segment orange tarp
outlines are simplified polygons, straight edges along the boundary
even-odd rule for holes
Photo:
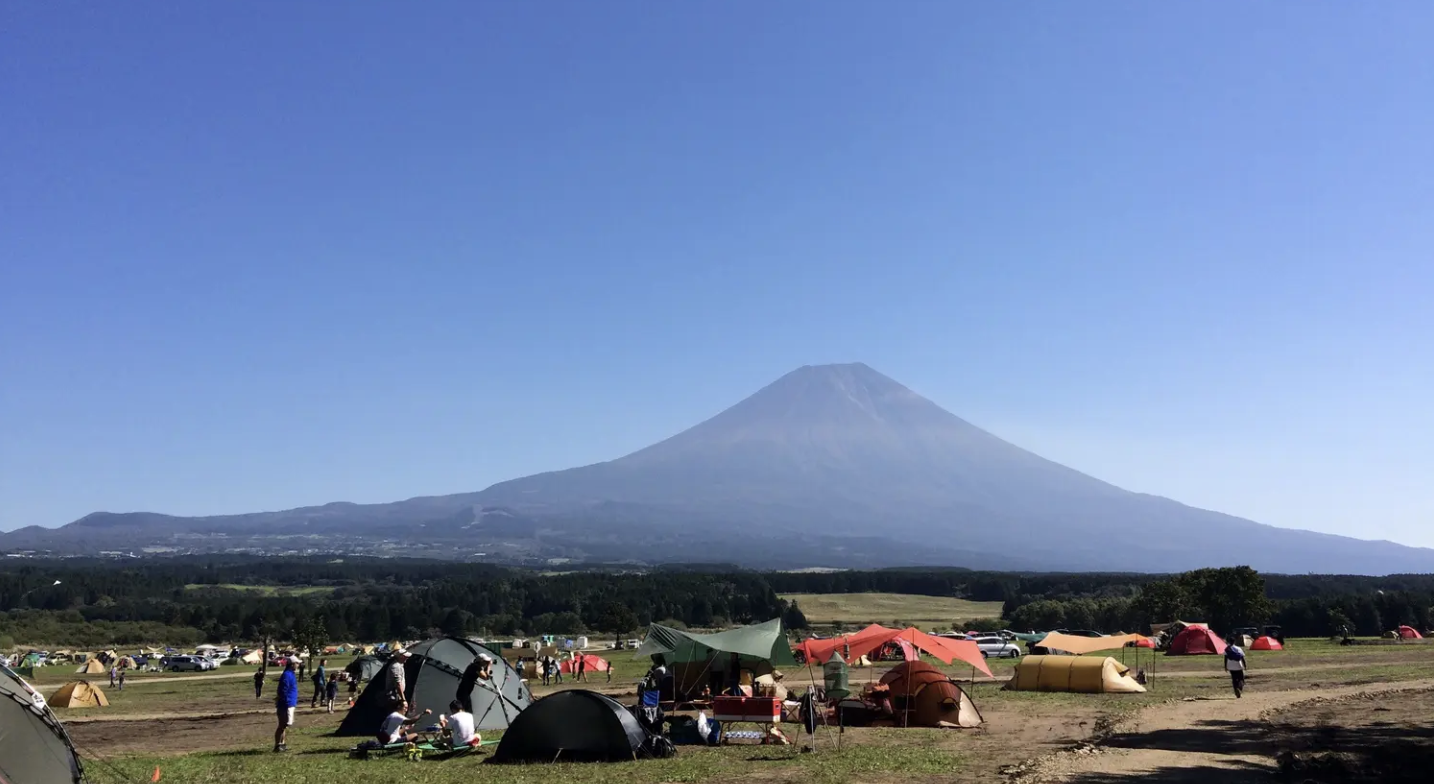
[[[904,642],[948,664],[959,660],[971,665],[988,676],[992,676],[984,657],[976,644],[972,641],[943,638],[933,636],[914,628],[910,628],[903,630],[888,630],[882,634],[874,634],[849,646],[851,659],[876,651],[886,644],[894,642],[899,643]]]
[[[809,662],[824,663],[830,660],[832,653],[842,653],[844,659],[853,660],[860,657],[856,655],[847,656],[846,647],[883,634],[893,634],[898,630],[885,628],[878,624],[873,624],[854,634],[826,639],[813,639],[805,641],[796,646],[795,650],[803,653]]]
[[[1142,635],[1134,634],[1100,637],[1085,637],[1051,632],[1036,645],[1054,651],[1062,651],[1078,655],[1099,651],[1121,648],[1130,642],[1137,642],[1147,639]]]

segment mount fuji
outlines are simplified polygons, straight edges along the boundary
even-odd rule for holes
[[[338,503],[277,512],[185,519],[149,513],[97,513],[57,529],[27,528],[0,536],[0,548],[68,551],[126,546],[196,551],[385,551],[519,560],[727,561],[763,567],[953,565],[1000,569],[1164,572],[1243,563],[1271,572],[1385,573],[1434,571],[1434,550],[1279,528],[1128,491],[1037,456],[979,428],[862,363],[800,367],[716,416],[670,438],[616,460],[504,481],[478,492],[369,505]]]

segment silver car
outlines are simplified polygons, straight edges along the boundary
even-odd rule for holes
[[[972,639],[977,645],[983,656],[988,658],[994,656],[998,658],[1017,658],[1021,656],[1021,649],[1015,644],[999,636],[981,636]]]

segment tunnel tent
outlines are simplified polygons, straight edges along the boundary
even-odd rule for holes
[[[1144,693],[1146,688],[1129,675],[1129,669],[1113,658],[1054,655],[1026,656],[1016,667],[1015,673],[1005,686],[1004,690],[1085,693]]]
[[[491,681],[477,681],[471,693],[476,730],[495,730],[507,728],[512,720],[532,703],[531,694],[516,672],[494,651],[481,644],[463,638],[443,637],[418,642],[407,650],[412,654],[404,665],[406,696],[411,711],[431,710],[434,716],[449,712],[449,702],[455,699],[464,671],[482,653],[493,659]],[[335,734],[341,737],[373,736],[394,707],[387,698],[389,676],[388,667],[380,667],[378,673],[364,690],[339,726]]]
[[[518,716],[504,734],[492,759],[497,763],[606,762],[630,761],[646,756],[648,734],[628,709],[609,697],[588,690],[569,690],[552,694],[535,702]]]
[[[44,698],[7,667],[0,666],[0,744],[0,781],[28,784],[81,784],[84,780],[83,768],[70,738]]]
[[[985,721],[967,693],[945,674],[931,664],[918,661],[907,661],[896,666],[881,678],[880,683],[888,688],[893,705],[902,717],[901,724],[907,726],[948,728],[972,728],[980,726]]]

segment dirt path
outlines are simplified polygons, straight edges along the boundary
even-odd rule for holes
[[[1266,714],[1301,703],[1371,694],[1434,688],[1434,679],[1365,685],[1246,694],[1243,699],[1188,699],[1150,707],[1113,725],[1101,740],[1021,765],[1007,772],[1010,779],[1026,784],[1065,782],[1069,784],[1110,784],[1139,781],[1171,784],[1211,780],[1214,773],[1222,783],[1265,781],[1276,768],[1269,744],[1249,740],[1262,733],[1250,731]]]

